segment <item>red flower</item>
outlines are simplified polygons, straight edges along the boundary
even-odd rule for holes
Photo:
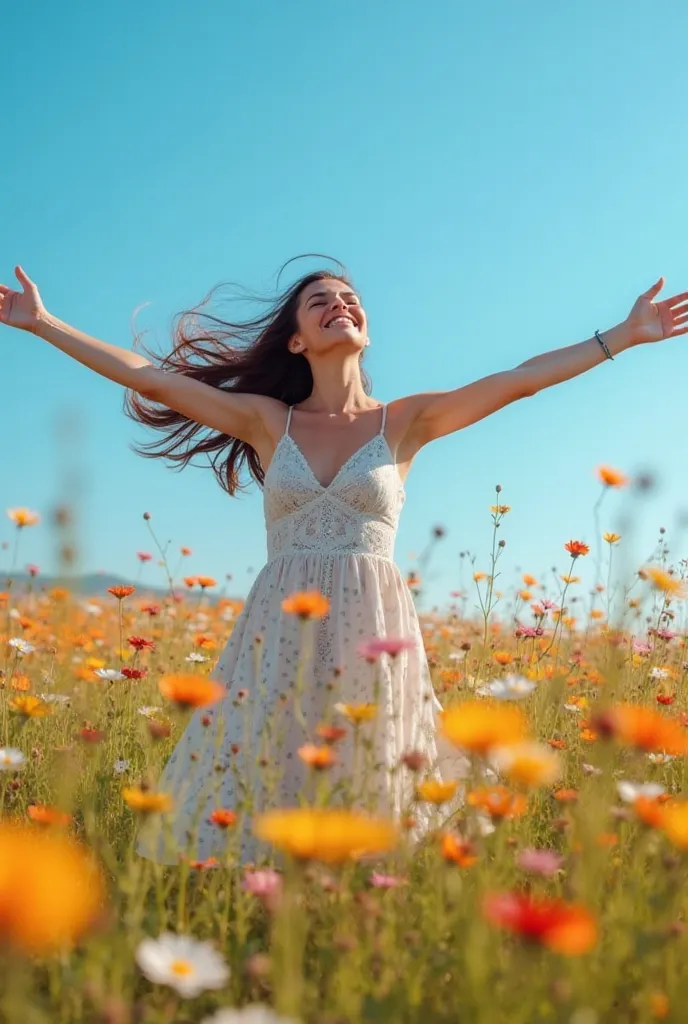
[[[127,642],[138,651],[146,648],[153,650],[155,649],[155,643],[142,637],[136,636],[129,637]]]
[[[597,924],[591,912],[584,906],[566,903],[560,900],[538,899],[519,893],[507,892],[486,895],[483,906],[484,917],[491,923],[533,942],[538,943],[564,955],[580,955],[592,949],[597,940]]]
[[[153,556],[149,553],[141,551],[137,551],[137,556],[140,562],[143,563],[147,562],[151,560]]]
[[[140,669],[125,667],[121,669],[122,674],[128,679],[133,680],[139,680],[143,678],[147,675],[148,669],[144,668]]]
[[[118,586],[109,587],[108,592],[120,600],[134,593],[136,589],[134,586],[124,586],[116,585]]]
[[[142,606],[141,611],[146,612],[151,617],[159,615],[161,609],[159,605],[152,604]]]
[[[571,540],[565,545],[565,549],[569,552],[574,559],[582,555],[587,555],[590,549],[588,545],[580,541]]]
[[[675,694],[656,694],[656,701],[662,705],[672,705],[675,699]]]

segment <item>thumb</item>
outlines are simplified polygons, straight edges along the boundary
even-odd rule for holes
[[[15,268],[15,275],[19,281],[26,290],[35,290],[35,285],[19,264]]]
[[[664,280],[663,276],[658,279],[658,281],[645,291],[642,295],[647,298],[652,299],[659,293],[664,285]]]

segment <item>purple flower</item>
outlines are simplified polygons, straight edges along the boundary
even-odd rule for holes
[[[553,850],[530,848],[519,851],[517,858],[517,864],[522,870],[545,877],[551,877],[561,868],[564,862],[564,858]]]

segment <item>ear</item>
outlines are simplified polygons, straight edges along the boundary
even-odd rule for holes
[[[288,347],[289,351],[293,354],[297,354],[303,351],[303,345],[298,335],[294,335],[288,342]]]

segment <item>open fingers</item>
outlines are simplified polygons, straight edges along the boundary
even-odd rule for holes
[[[669,308],[673,308],[681,303],[688,301],[688,291],[686,292],[680,293],[667,299],[662,301],[660,304],[665,306]]]

